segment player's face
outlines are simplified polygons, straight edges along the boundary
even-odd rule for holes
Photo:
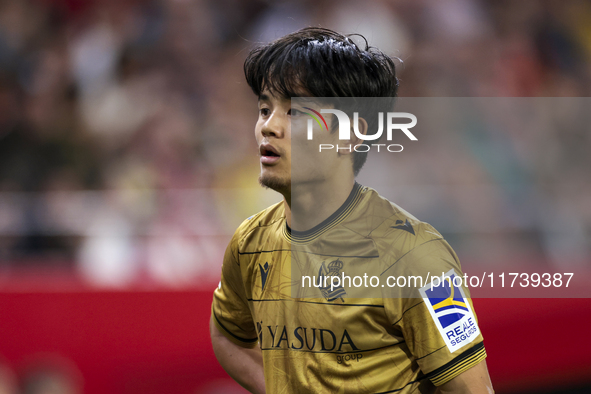
[[[328,129],[314,126],[314,141],[307,139],[307,122],[310,117],[306,113],[310,111],[305,109],[305,105],[321,108],[321,104],[308,100],[292,102],[292,100],[278,97],[265,90],[259,100],[259,116],[255,129],[255,133],[259,147],[261,168],[260,183],[283,194],[290,193],[292,185],[311,184],[327,181],[334,178],[344,158],[335,152],[319,152],[319,144],[336,144],[337,134],[329,132],[332,126],[332,117],[326,117]],[[349,170],[351,166],[350,159],[346,165]]]
[[[268,187],[281,193],[289,193],[291,186],[291,125],[290,121],[291,111],[291,100],[275,96],[265,89],[259,98],[258,106],[259,110],[259,116],[255,128],[255,135],[259,146],[259,150],[261,169],[259,180],[262,185]]]

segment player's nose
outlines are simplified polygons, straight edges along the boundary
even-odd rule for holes
[[[277,112],[273,112],[265,122],[261,128],[261,132],[263,136],[268,137],[283,138],[285,134],[285,131],[289,124],[289,120],[287,116],[283,116]]]

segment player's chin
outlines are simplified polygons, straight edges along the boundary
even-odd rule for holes
[[[271,174],[263,170],[259,178],[259,182],[262,186],[276,191],[282,193],[289,191],[291,186],[291,180],[288,176],[283,177],[275,174]]]

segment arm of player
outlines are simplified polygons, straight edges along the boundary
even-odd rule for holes
[[[247,348],[237,345],[226,338],[218,329],[214,323],[213,316],[210,320],[210,332],[213,348],[218,361],[229,375],[236,381],[250,392],[257,394],[265,394],[265,387],[262,353],[258,347],[252,348]]]
[[[493,394],[494,392],[487,368],[485,360],[484,360],[455,377],[448,382],[438,387],[437,394]]]

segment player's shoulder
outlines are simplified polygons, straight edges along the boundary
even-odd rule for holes
[[[418,219],[398,205],[381,196],[376,192],[372,190],[371,201],[372,208],[367,211],[376,211],[375,215],[380,219],[373,219],[376,225],[368,236],[372,239],[385,266],[394,268],[387,271],[389,276],[397,273],[438,271],[442,269],[446,272],[451,268],[456,268],[456,272],[460,272],[459,261],[456,254],[440,233],[431,225]]]
[[[268,228],[277,222],[285,220],[285,213],[283,200],[268,207],[261,211],[249,217],[243,221],[234,233],[233,242],[240,243],[254,231],[262,229]]]
[[[410,213],[395,203],[382,196],[375,190],[368,187],[364,187],[364,192],[368,194],[366,212],[363,214],[367,217],[372,217],[375,224],[370,234],[374,240],[382,239],[386,241],[398,240],[402,240],[409,249],[433,240],[443,239],[443,237],[433,226],[426,222],[420,220]]]

